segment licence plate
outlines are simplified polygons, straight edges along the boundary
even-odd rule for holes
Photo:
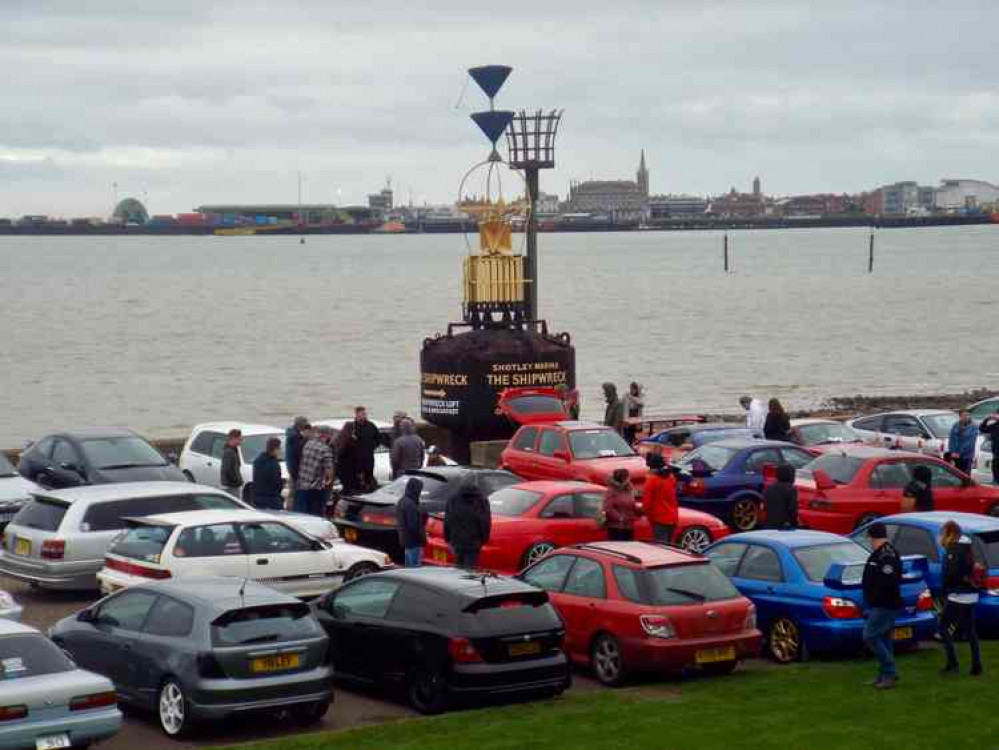
[[[19,537],[15,537],[14,553],[20,556],[29,556],[31,552],[31,540]]]
[[[736,654],[734,646],[722,647],[698,650],[695,655],[695,660],[697,664],[707,664],[721,662],[736,661]]]
[[[251,662],[251,672],[271,672],[292,669],[296,668],[300,666],[300,654],[280,654],[278,655],[254,658]]]
[[[537,642],[526,642],[520,643],[510,644],[508,648],[509,655],[512,657],[516,657],[534,654],[540,654],[541,650],[541,643]]]
[[[432,550],[432,559],[438,562],[444,563],[448,563],[448,555],[446,550],[436,548]]]
[[[896,641],[905,640],[910,640],[913,636],[913,629],[910,627],[903,627],[899,628],[894,628],[892,635],[892,639]]]
[[[357,530],[351,527],[347,527],[344,531],[344,537],[348,543],[356,543],[358,536]]]
[[[36,750],[54,750],[62,748],[68,748],[72,745],[68,734],[59,734],[47,736],[37,738],[35,742]]]

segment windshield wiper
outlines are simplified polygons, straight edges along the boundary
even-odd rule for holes
[[[664,587],[666,591],[667,591],[681,595],[697,601],[706,601],[706,596],[696,592],[684,589],[669,587]]]

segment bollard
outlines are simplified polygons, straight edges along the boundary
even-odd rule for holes
[[[873,273],[874,261],[874,234],[873,229],[870,234],[869,241],[869,248],[868,271],[869,273]]]
[[[727,232],[724,234],[723,245],[723,255],[724,271],[728,274],[730,265],[729,262],[729,238]]]

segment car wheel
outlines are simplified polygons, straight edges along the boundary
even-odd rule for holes
[[[854,526],[854,530],[858,529],[866,524],[879,518],[878,514],[869,513],[863,515],[859,518]]]
[[[316,702],[296,705],[291,708],[291,713],[294,719],[300,723],[306,725],[310,725],[315,724],[321,721],[329,709],[331,701],[325,700]]]
[[[759,515],[759,507],[755,499],[749,498],[744,498],[736,502],[732,510],[732,522],[734,527],[739,531],[749,531],[753,529],[757,526]]]
[[[996,503],[988,508],[987,513],[990,516],[996,517],[999,516],[999,503]]]
[[[448,702],[448,692],[444,677],[439,671],[425,666],[418,666],[410,669],[406,686],[408,699],[413,708],[422,714],[429,715],[438,714],[446,710]]]
[[[624,681],[625,669],[620,644],[613,636],[605,633],[600,635],[594,640],[591,650],[591,665],[595,676],[601,684],[613,687],[619,686]]]
[[[182,472],[187,480],[192,483],[195,483],[195,479],[193,475],[190,471],[186,470],[182,470],[184,471]]]
[[[191,720],[189,714],[189,705],[182,688],[178,682],[172,679],[167,679],[160,688],[158,704],[158,713],[160,725],[165,734],[174,738],[181,737],[190,730]]]
[[[679,540],[679,547],[684,550],[696,553],[702,553],[712,542],[711,536],[709,532],[705,527],[699,526],[693,526],[684,531]]]
[[[735,671],[740,662],[734,660],[732,661],[706,664],[701,667],[702,672],[708,675],[725,675],[730,674]]]
[[[522,560],[522,569],[537,562],[555,550],[555,545],[549,542],[540,542],[534,544],[527,549],[524,554]]]
[[[804,652],[801,632],[797,624],[789,618],[782,617],[776,619],[770,626],[767,640],[770,653],[774,660],[782,664],[790,663],[801,659]]]
[[[353,565],[347,572],[344,577],[345,582],[354,580],[358,578],[378,572],[380,570],[378,566],[373,563],[367,562],[363,562]]]

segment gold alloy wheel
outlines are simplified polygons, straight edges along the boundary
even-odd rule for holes
[[[787,618],[779,618],[771,625],[769,637],[769,648],[775,660],[780,663],[790,663],[800,658],[801,652],[801,636],[797,625],[791,620]]]
[[[756,527],[759,515],[757,503],[751,499],[743,499],[736,503],[732,512],[733,523],[739,531],[749,531]]]

